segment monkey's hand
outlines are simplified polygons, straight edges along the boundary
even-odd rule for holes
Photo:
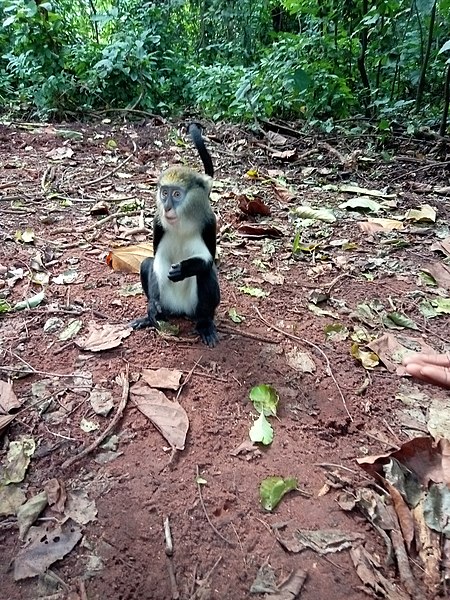
[[[173,282],[178,282],[184,280],[186,276],[183,273],[182,265],[181,263],[177,263],[172,265],[170,271],[169,269],[168,278]]]

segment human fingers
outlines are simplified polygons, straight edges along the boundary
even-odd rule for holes
[[[450,353],[437,354],[423,353],[417,353],[406,356],[403,361],[403,365],[406,366],[412,364],[434,365],[444,367],[450,367]]]
[[[426,364],[411,363],[405,367],[406,372],[411,376],[422,380],[445,388],[450,389],[450,369],[446,367]]]

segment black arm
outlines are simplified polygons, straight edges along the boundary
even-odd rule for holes
[[[209,260],[195,256],[188,258],[172,266],[168,274],[169,279],[174,282],[181,281],[186,278],[206,273],[211,270],[214,263],[216,248],[216,220],[213,214],[211,217],[205,224],[201,233],[202,238],[211,255]]]
[[[164,230],[158,215],[157,214],[154,218],[153,223],[153,250],[155,256],[159,244],[164,234]]]

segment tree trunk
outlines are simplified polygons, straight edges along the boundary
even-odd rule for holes
[[[421,105],[424,91],[425,87],[426,73],[428,67],[431,50],[433,39],[434,28],[436,15],[436,11],[437,1],[435,0],[431,11],[430,18],[430,22],[429,26],[428,35],[427,45],[424,58],[421,67],[421,71],[417,91],[415,108],[417,112]]]
[[[439,134],[443,137],[445,136],[447,127],[447,122],[449,110],[450,98],[450,63],[448,63],[444,87],[444,105],[442,117],[439,132]]]
[[[361,79],[364,89],[364,93],[365,117],[371,117],[369,106],[371,91],[370,84],[366,69],[365,61],[368,44],[368,30],[366,26],[361,29],[360,37],[361,50],[357,60],[357,63]],[[363,18],[368,13],[368,0],[363,0],[362,11]]]

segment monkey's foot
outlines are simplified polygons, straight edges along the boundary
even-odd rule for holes
[[[138,330],[150,327],[153,328],[159,329],[159,326],[156,320],[150,318],[150,317],[146,316],[141,318],[136,319],[130,323],[130,325],[134,330]]]
[[[216,327],[214,323],[215,322],[211,322],[206,324],[197,324],[196,329],[202,340],[206,345],[212,348],[216,346],[219,340]]]

